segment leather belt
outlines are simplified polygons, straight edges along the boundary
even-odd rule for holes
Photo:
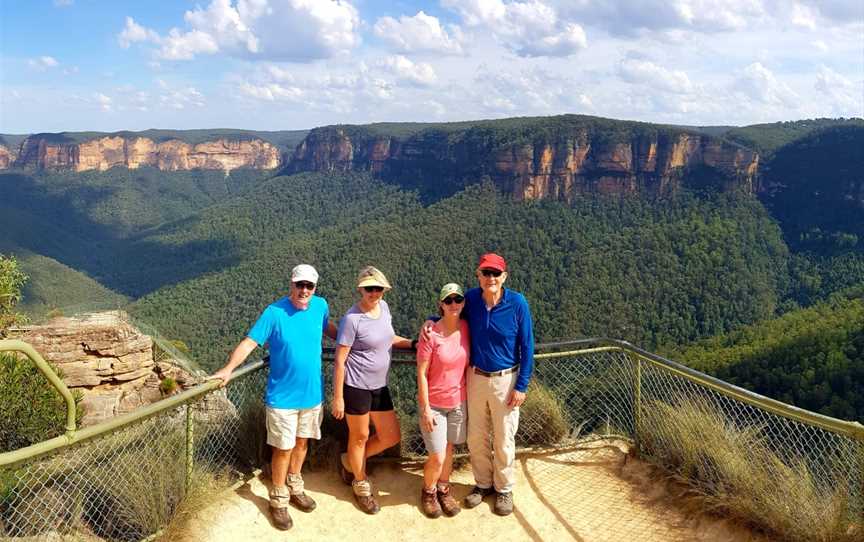
[[[474,373],[481,376],[488,377],[503,376],[519,370],[519,364],[510,368],[498,371],[490,372],[484,371],[476,367],[472,367]]]

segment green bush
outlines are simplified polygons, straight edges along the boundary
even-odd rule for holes
[[[3,422],[0,426],[0,452],[18,449],[62,434],[65,428],[66,414],[66,406],[61,396],[51,385],[30,360],[20,358],[17,354],[0,353],[0,418]],[[81,413],[80,406],[77,410],[76,419],[80,421]],[[80,395],[76,395],[76,405],[80,400]]]
[[[556,394],[543,385],[536,381],[532,381],[528,388],[525,401],[520,408],[520,420],[517,441],[521,446],[532,445],[552,445],[558,443],[567,436],[570,428],[567,419],[563,402]]]

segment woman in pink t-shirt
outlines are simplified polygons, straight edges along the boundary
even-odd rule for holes
[[[464,305],[464,292],[458,284],[448,283],[442,287],[439,296],[439,312],[442,318],[434,325],[428,341],[421,339],[417,347],[417,378],[420,427],[429,457],[424,467],[424,485],[421,495],[421,508],[428,517],[438,517],[443,513],[451,517],[460,511],[459,503],[451,496],[449,480],[452,469],[454,445],[465,443],[467,434],[466,373],[469,364],[470,340],[467,322],[459,318]]]

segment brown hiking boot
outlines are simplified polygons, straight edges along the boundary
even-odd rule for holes
[[[446,484],[438,484],[437,489],[437,497],[443,512],[447,517],[452,517],[458,514],[462,510],[456,499],[452,496],[449,483]]]
[[[278,529],[283,530],[288,530],[293,526],[293,522],[288,511],[288,504],[290,497],[288,491],[288,487],[273,487],[270,492],[270,510],[274,526]]]
[[[315,501],[304,492],[299,494],[291,494],[289,502],[293,505],[298,509],[304,512],[310,512],[314,510],[317,505]]]
[[[337,456],[337,467],[341,480],[347,485],[351,485],[354,480],[354,476],[347,462],[347,453],[342,453]]]
[[[476,507],[482,502],[483,498],[495,492],[492,487],[486,488],[482,488],[476,485],[464,499],[463,502],[465,508],[470,509]]]
[[[513,499],[512,492],[508,492],[506,493],[497,493],[496,500],[493,509],[494,513],[500,516],[506,516],[512,513],[513,509]]]
[[[364,512],[371,515],[376,514],[381,510],[372,493],[371,484],[366,480],[354,480],[352,483],[352,487],[358,507]]]
[[[430,491],[425,488],[421,489],[421,507],[424,514],[430,518],[436,518],[442,516],[442,509],[438,501],[437,494],[437,490],[434,488]]]

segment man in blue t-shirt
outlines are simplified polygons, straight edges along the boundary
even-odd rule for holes
[[[308,438],[320,439],[320,427],[323,417],[323,386],[321,361],[322,353],[321,334],[336,338],[336,326],[329,322],[328,302],[314,294],[319,275],[311,265],[301,264],[292,269],[290,293],[265,309],[247,335],[232,352],[226,365],[210,377],[221,379],[224,386],[230,380],[232,372],[242,363],[257,346],[268,344],[270,353],[270,369],[265,393],[267,442],[273,449],[271,464],[270,510],[276,527],[283,530],[289,529],[293,523],[287,509],[289,503],[306,512],[312,511],[317,504],[305,493],[301,470],[306,455]]]

